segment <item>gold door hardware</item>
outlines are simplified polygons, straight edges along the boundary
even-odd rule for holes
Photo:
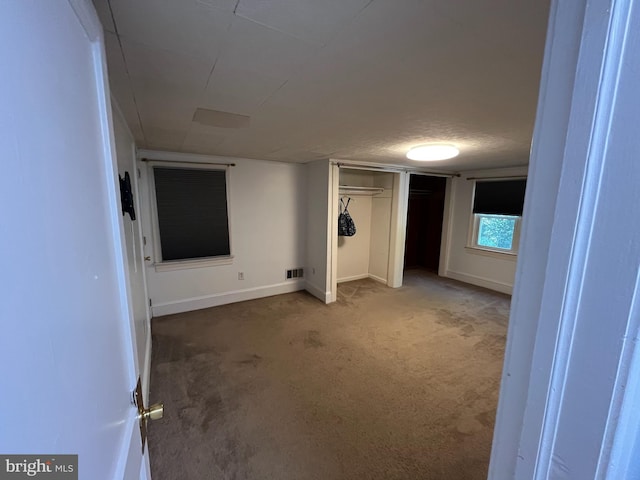
[[[158,403],[151,406],[145,410],[144,405],[141,382],[140,377],[138,379],[136,388],[133,393],[133,402],[138,410],[138,414],[142,447],[142,451],[144,454],[144,448],[146,443],[147,431],[147,424],[148,420],[155,420],[162,419],[164,414],[164,407],[162,403]]]
[[[162,403],[158,403],[151,406],[147,409],[143,410],[142,414],[146,420],[157,420],[163,418],[164,410],[163,412],[164,407]]]
[[[151,261],[151,257],[149,256],[145,256],[144,259],[146,261]]]

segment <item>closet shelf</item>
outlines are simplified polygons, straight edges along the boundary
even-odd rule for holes
[[[380,187],[367,187],[355,186],[339,185],[339,193],[342,195],[375,195],[380,194],[384,192],[384,188]]]

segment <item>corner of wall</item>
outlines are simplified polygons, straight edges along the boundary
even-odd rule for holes
[[[331,163],[327,160],[320,160],[306,164],[307,181],[306,230],[306,255],[305,268],[308,273],[306,284],[309,292],[326,303],[327,292],[331,292],[330,284],[331,264],[331,251],[329,239],[330,224],[328,220],[332,210],[329,200],[331,193]]]
[[[454,212],[453,207],[453,198],[455,197],[456,181],[455,177],[446,179],[442,232],[441,239],[441,250],[438,271],[438,275],[445,277],[449,268],[449,261],[451,246],[453,219]]]
[[[443,223],[442,250],[439,271],[440,275],[504,293],[511,294],[515,277],[516,261],[497,258],[489,258],[485,256],[475,254],[467,249],[468,238],[471,221],[473,197],[473,181],[467,180],[468,177],[492,177],[516,175],[526,175],[528,170],[526,166],[479,170],[462,172],[462,176],[452,179],[445,198],[445,215]]]
[[[326,304],[331,303],[332,293],[331,291],[324,291],[316,286],[309,282],[306,282],[304,289],[313,296],[321,301]]]
[[[394,175],[393,186],[393,195],[391,221],[390,240],[387,283],[389,287],[396,288],[402,286],[404,271],[405,239],[406,235],[407,215],[409,192],[409,181],[410,177],[407,172],[401,172]]]
[[[510,295],[512,294],[513,288],[512,284],[496,281],[491,278],[448,270],[442,276],[463,282]]]

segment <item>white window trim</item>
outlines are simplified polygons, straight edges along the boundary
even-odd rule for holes
[[[225,166],[209,165],[199,163],[155,161],[148,161],[148,167],[149,191],[151,212],[152,236],[154,267],[157,272],[161,272],[208,267],[232,264],[234,260],[231,221],[230,184],[230,168]],[[228,231],[229,239],[230,255],[181,260],[163,261],[162,255],[157,207],[155,183],[155,178],[153,170],[154,167],[160,167],[208,170],[225,170],[225,175]]]
[[[468,230],[468,235],[466,251],[470,253],[506,259],[509,258],[517,258],[520,236],[522,217],[513,215],[503,215],[485,214],[493,216],[502,216],[511,218],[516,217],[511,250],[502,249],[483,246],[478,244],[478,238],[480,218],[483,214],[474,214],[472,210],[470,220],[470,224]]]
[[[229,265],[233,263],[234,256],[209,257],[205,257],[191,260],[176,260],[159,262],[154,264],[155,272],[161,272],[209,267],[223,265]]]

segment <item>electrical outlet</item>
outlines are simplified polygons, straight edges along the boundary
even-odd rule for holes
[[[244,273],[242,272],[238,272],[238,280],[244,280]]]

